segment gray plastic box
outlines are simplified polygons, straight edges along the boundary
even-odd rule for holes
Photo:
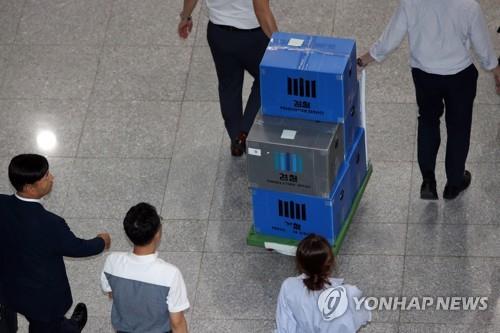
[[[250,187],[268,189],[278,191],[303,194],[328,198],[338,172],[344,160],[344,143],[343,124],[328,123],[297,119],[268,116],[264,116],[259,113],[247,138],[247,165]]]

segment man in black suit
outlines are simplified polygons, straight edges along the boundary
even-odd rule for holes
[[[25,316],[29,323],[29,333],[66,333],[81,332],[87,320],[86,306],[81,302],[77,305],[71,319],[64,318],[65,314],[71,306],[73,301],[64,263],[63,257],[86,257],[99,254],[110,246],[110,236],[105,232],[90,240],[78,239],[71,231],[64,219],[44,209],[40,200],[51,191],[54,178],[50,172],[47,158],[33,154],[23,154],[12,158],[9,167],[9,179],[16,191],[15,195],[0,195],[0,301],[10,313],[17,312]]]

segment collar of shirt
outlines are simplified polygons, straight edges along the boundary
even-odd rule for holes
[[[335,278],[331,277],[330,280],[331,283],[332,281],[332,287],[339,286],[337,285],[342,285],[344,283],[344,279],[340,278]],[[301,275],[297,276],[298,279],[302,279],[302,280],[307,278],[307,275],[303,273]]]
[[[152,262],[156,260],[158,256],[158,252],[152,253],[154,254],[144,255],[137,255],[132,252],[129,255],[130,259],[135,262],[142,263],[147,263]]]
[[[27,198],[22,197],[16,193],[15,192],[15,197],[22,201],[29,202],[41,203],[41,199],[37,199]]]

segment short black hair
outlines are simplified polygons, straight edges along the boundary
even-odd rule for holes
[[[8,169],[8,173],[9,179],[13,187],[18,191],[22,191],[26,185],[33,184],[43,178],[47,174],[49,167],[48,160],[43,156],[36,154],[21,154],[14,157],[10,162]]]
[[[142,202],[130,208],[124,219],[123,224],[126,234],[133,244],[139,246],[143,246],[150,243],[161,226],[161,219],[157,212],[155,207],[147,203]]]

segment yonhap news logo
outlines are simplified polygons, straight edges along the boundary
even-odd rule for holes
[[[319,310],[321,311],[322,316],[325,321],[331,321],[343,315],[346,311],[348,306],[348,302],[347,293],[345,288],[341,286],[336,286],[338,287],[329,288],[323,291],[320,295],[317,302]]]
[[[380,311],[384,310],[389,311],[394,311],[398,310],[405,311],[423,311],[429,309],[440,311],[485,311],[488,307],[488,297],[482,297],[478,296],[472,297],[455,296],[415,297],[404,297],[354,297],[355,307],[356,310],[363,308],[370,311],[376,310]]]
[[[423,311],[427,310],[448,311],[484,311],[488,309],[488,297],[476,296],[461,296],[409,297],[404,296],[386,297],[353,297],[349,299],[345,288],[341,286],[325,289],[320,295],[317,302],[318,307],[322,315],[323,320],[327,321],[331,321],[344,315],[349,305],[349,301],[354,302],[354,311],[366,310],[369,311]]]

